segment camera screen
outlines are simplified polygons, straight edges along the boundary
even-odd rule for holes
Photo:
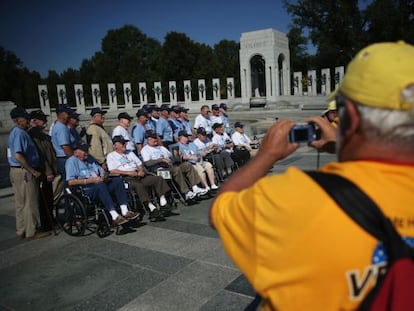
[[[294,133],[294,141],[299,142],[309,141],[308,140],[308,129],[306,128],[302,128],[304,129],[295,129],[293,135]]]

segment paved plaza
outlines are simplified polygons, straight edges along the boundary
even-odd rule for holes
[[[240,272],[226,256],[217,234],[208,224],[208,210],[211,199],[192,206],[179,205],[174,211],[176,215],[168,217],[165,222],[151,223],[144,218],[144,224],[134,232],[123,235],[113,234],[105,238],[100,238],[95,234],[83,237],[72,237],[62,232],[44,239],[32,241],[18,241],[15,236],[15,223],[12,192],[10,188],[0,189],[0,310],[205,310],[242,310],[252,299],[255,294]],[[307,169],[315,169],[318,156],[312,148],[302,147],[294,154],[274,166],[272,172],[279,172],[292,165]],[[334,159],[332,155],[320,155],[320,164],[325,163]]]
[[[105,238],[100,238],[95,234],[82,237],[72,237],[63,232],[40,240],[30,241],[17,241],[15,232],[14,199],[12,189],[7,187],[0,190],[0,310],[205,310],[242,310],[253,299],[254,293],[247,281],[226,255],[217,234],[208,224],[208,210],[212,199],[206,200],[196,205],[186,206],[179,204],[172,215],[164,222],[151,223],[144,218],[142,225],[133,232],[123,235],[112,234]],[[286,118],[304,122],[309,115],[317,115],[320,111],[273,111],[265,112],[257,111],[235,112],[231,115],[232,121],[244,120],[252,133],[259,135],[277,118]],[[291,166],[296,166],[308,171],[335,159],[333,155],[319,154],[311,148],[303,146],[298,151],[275,165],[270,173],[280,172]],[[6,175],[9,168],[3,167],[1,174]]]

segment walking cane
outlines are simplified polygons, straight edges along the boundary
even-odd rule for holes
[[[47,217],[51,226],[53,229],[54,236],[55,235],[57,235],[57,233],[54,222],[52,217],[51,212],[49,208],[48,201],[43,190],[43,181],[41,181],[40,184],[40,190],[41,196],[45,206],[46,206],[46,211]]]

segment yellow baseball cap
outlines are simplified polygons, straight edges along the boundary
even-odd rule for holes
[[[328,103],[328,106],[326,110],[322,113],[323,115],[329,112],[330,111],[336,111],[337,109],[336,100],[334,99],[332,100]]]
[[[414,46],[408,44],[402,41],[394,43],[389,42],[372,44],[361,50],[348,65],[345,76],[338,89],[334,94],[338,92],[363,105],[379,108],[407,111],[414,110],[414,71]],[[407,87],[411,87],[407,90],[412,93],[406,97]]]

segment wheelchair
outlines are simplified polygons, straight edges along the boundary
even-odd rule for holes
[[[84,236],[96,233],[101,238],[109,236],[116,228],[116,234],[120,234],[120,226],[113,226],[112,217],[100,202],[92,202],[90,198],[86,195],[81,187],[75,186],[76,187],[65,188],[64,192],[56,202],[54,210],[54,217],[57,223],[64,232],[72,236]],[[137,204],[131,191],[127,191],[129,201],[128,205],[135,209]]]

